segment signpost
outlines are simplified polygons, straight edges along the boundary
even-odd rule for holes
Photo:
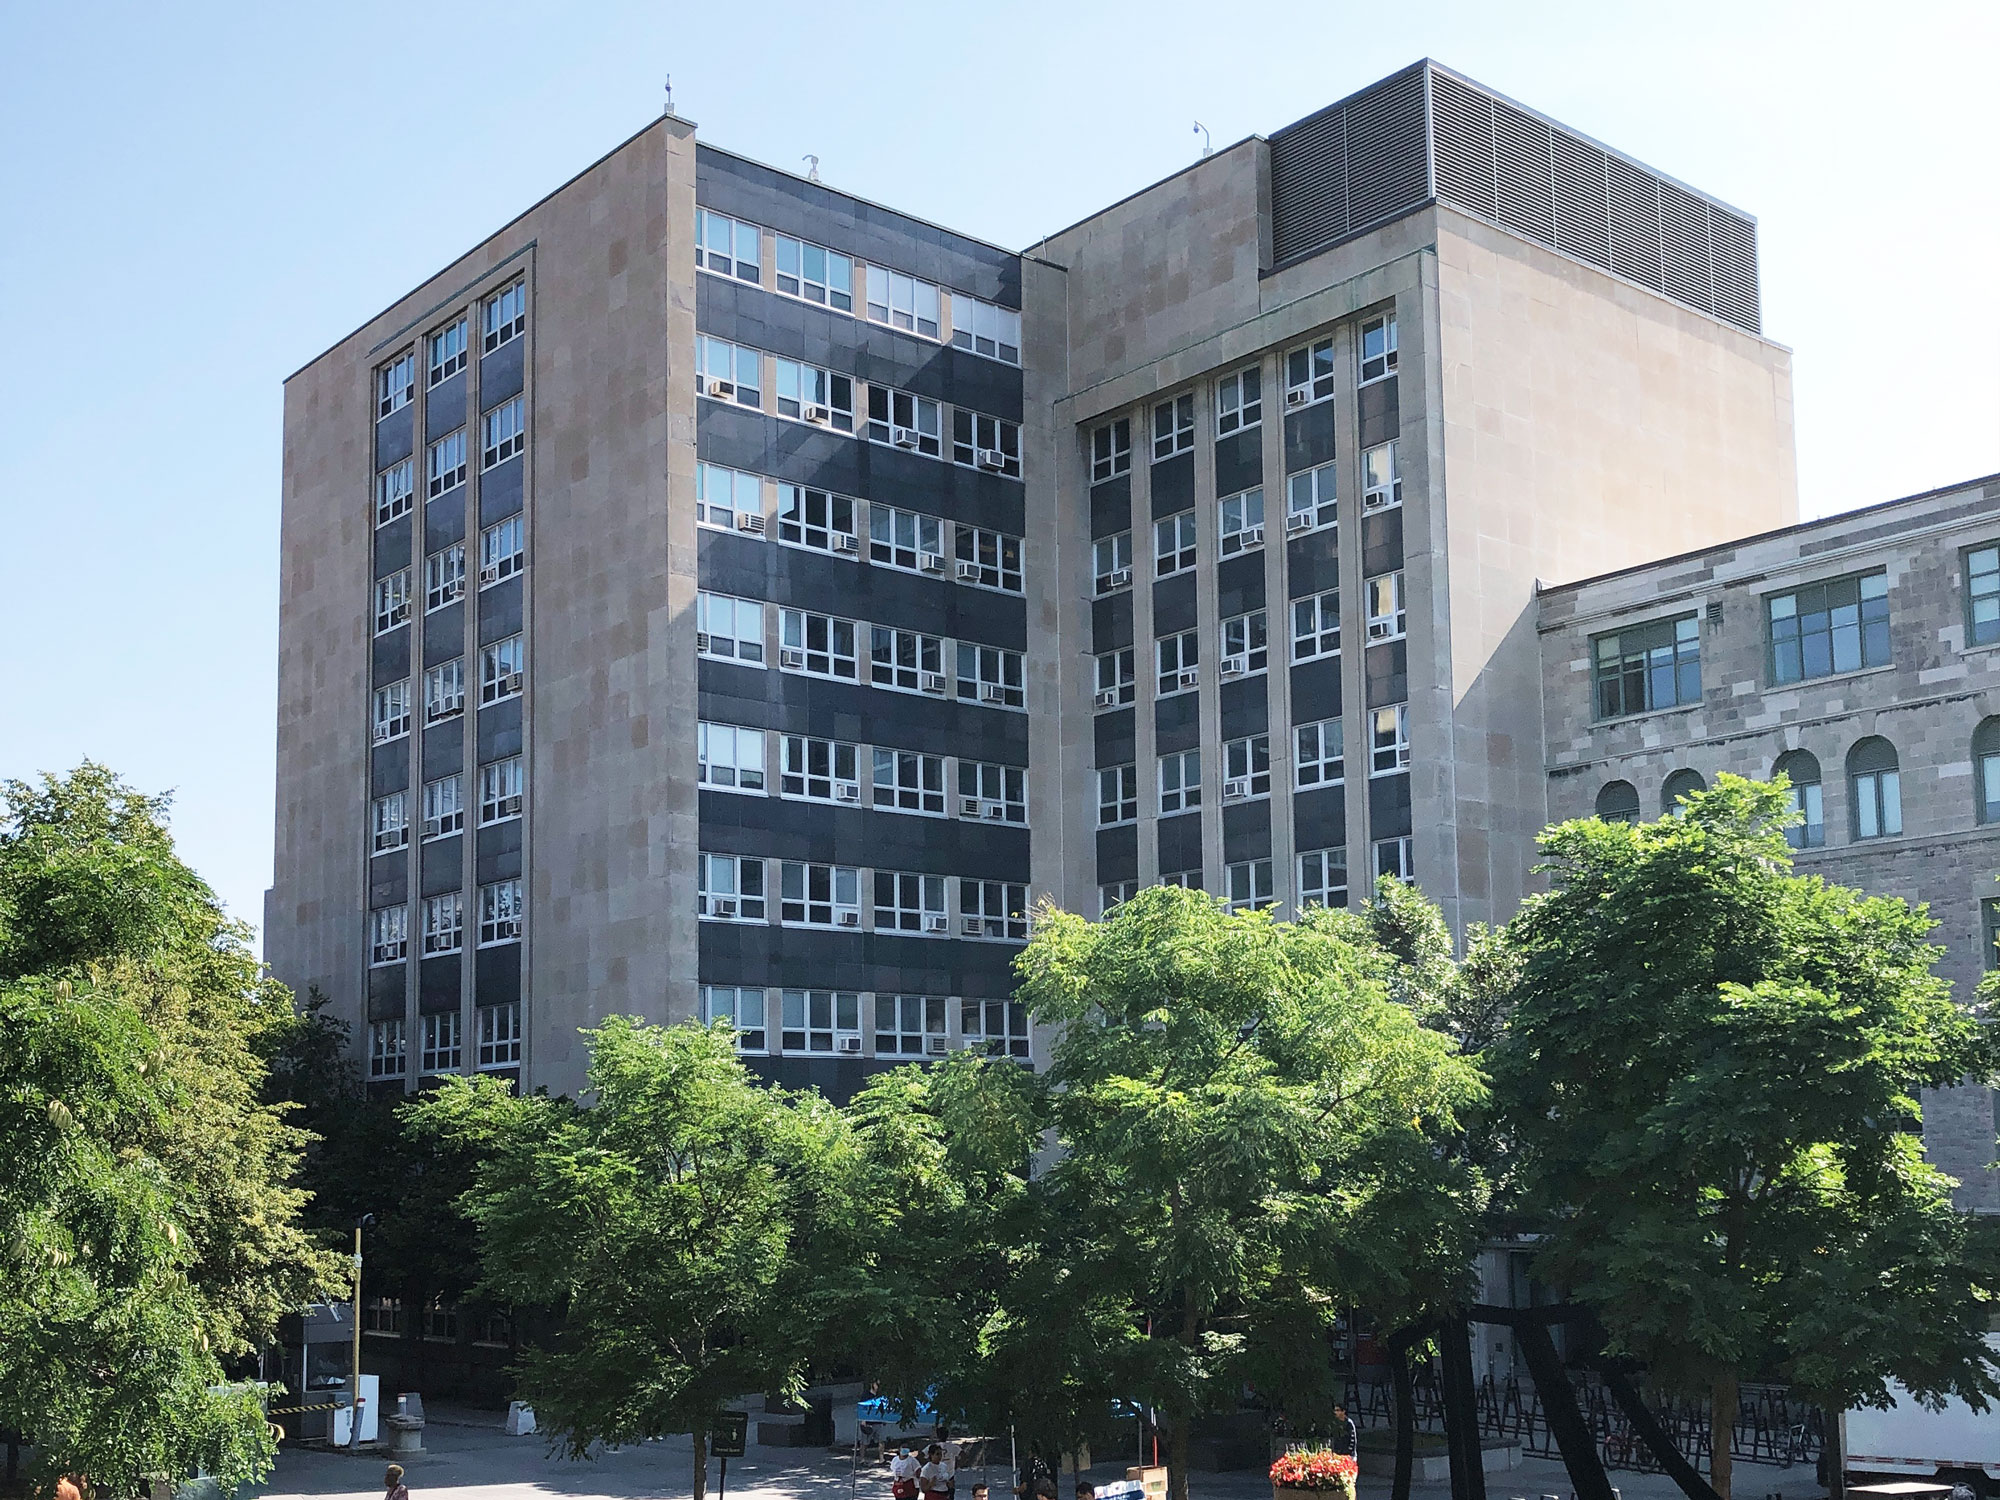
[[[741,1457],[746,1454],[748,1417],[746,1412],[725,1410],[717,1414],[712,1426],[710,1437],[710,1450],[718,1457],[720,1464],[717,1500],[725,1500],[726,1488],[727,1461],[730,1456]]]

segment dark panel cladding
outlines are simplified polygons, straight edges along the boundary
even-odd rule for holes
[[[1420,206],[1429,196],[1425,64],[1419,63],[1270,135],[1272,244],[1275,263],[1282,264],[1325,248]]]
[[[1101,830],[1096,835],[1097,884],[1137,880],[1137,825],[1127,825]]]
[[[461,889],[463,884],[463,835],[455,835],[423,844],[421,851],[421,894],[427,897]],[[476,914],[468,910],[467,916],[470,921]]]
[[[1153,624],[1155,635],[1160,636],[1194,629],[1197,622],[1196,572],[1191,569],[1155,584],[1153,592]]]
[[[1216,493],[1218,497],[1225,497],[1260,485],[1262,481],[1262,444],[1263,430],[1261,426],[1218,439],[1215,445]]]
[[[699,795],[701,845],[710,852],[743,854],[950,876],[979,876],[1016,881],[1029,879],[1029,836],[1026,827],[973,820],[952,820],[704,790]]]
[[[1204,863],[1201,813],[1189,813],[1161,819],[1157,822],[1158,867],[1163,875],[1202,869]]]
[[[1300,410],[1289,412],[1284,416],[1284,450],[1286,471],[1291,473],[1316,467],[1332,461],[1335,456],[1335,404],[1331,401],[1323,401]]]
[[[372,856],[369,863],[369,909],[374,910],[382,907],[404,904],[408,898],[408,852],[404,850]]]
[[[1150,473],[1150,506],[1152,517],[1157,520],[1190,508],[1195,504],[1195,478],[1193,453],[1185,453],[1152,465]]]
[[[1199,693],[1190,691],[1173,694],[1157,699],[1155,703],[1156,753],[1166,754],[1197,747],[1201,743]],[[1142,776],[1142,797],[1147,794]]]
[[[410,675],[411,647],[411,628],[405,624],[387,634],[374,637],[372,644],[372,686],[379,687],[404,679]]]
[[[1338,533],[1336,528],[1326,528],[1287,542],[1287,590],[1292,599],[1339,587]]]
[[[453,542],[463,540],[465,534],[464,523],[464,509],[465,493],[463,487],[458,487],[435,500],[427,502],[424,508],[426,553],[436,552]]]
[[[699,716],[709,721],[861,743],[925,749],[936,753],[1026,766],[1029,722],[1027,714],[914,694],[895,692],[704,659],[698,661]]]
[[[1095,540],[1132,529],[1131,494],[1131,477],[1128,473],[1092,486],[1090,493],[1091,537]]]
[[[480,403],[483,410],[490,410],[501,402],[522,392],[524,386],[523,365],[526,339],[513,338],[492,353],[481,356],[479,363],[479,387]]]
[[[1127,707],[1096,714],[1093,724],[1093,767],[1106,767],[1132,763],[1136,757],[1136,708]]]
[[[1224,863],[1230,863],[1269,858],[1272,850],[1271,805],[1268,797],[1224,806],[1222,811]]]
[[[377,422],[375,436],[375,466],[378,471],[412,455],[413,450],[415,413],[413,406],[407,404],[393,414]]]
[[[467,381],[464,373],[460,372],[430,390],[425,397],[425,444],[433,442],[466,423],[467,413]]]
[[[522,698],[516,697],[478,710],[476,732],[476,760],[481,763],[520,753],[522,748]]]
[[[1372,777],[1368,783],[1369,835],[1372,841],[1403,836],[1412,833],[1411,777],[1407,771],[1395,774]]]
[[[1260,675],[1221,683],[1220,688],[1220,733],[1223,741],[1266,732],[1269,724],[1267,676]]]
[[[1291,668],[1290,698],[1293,723],[1307,723],[1338,716],[1342,713],[1341,657],[1317,659]]]
[[[489,526],[522,510],[525,463],[524,458],[516,457],[482,473],[479,482],[479,514],[481,527]],[[476,577],[475,561],[468,557],[468,570]]]
[[[421,959],[419,966],[419,1011],[425,1015],[459,1010],[461,985],[461,953]],[[410,1064],[413,1070],[418,1060],[416,1054],[416,1037],[410,1037]]]
[[[1100,653],[1129,646],[1134,643],[1134,626],[1135,608],[1132,593],[1129,589],[1092,602],[1093,652]]]
[[[746,1056],[743,1061],[750,1072],[770,1083],[791,1090],[815,1090],[830,1103],[838,1107],[849,1104],[869,1078],[900,1065],[908,1059],[856,1057],[779,1055],[775,1056]]]
[[[368,1020],[401,1019],[406,1014],[407,964],[395,964],[371,968],[368,972]]]
[[[1389,378],[1362,387],[1358,393],[1359,416],[1359,443],[1364,449],[1394,440],[1400,432],[1398,390],[1398,378]]]
[[[487,645],[520,632],[523,626],[523,601],[524,579],[518,575],[480,590],[478,594],[478,638],[481,645]]]
[[[388,792],[406,788],[409,784],[410,742],[408,735],[393,741],[372,747],[370,765],[371,796],[381,796]]]
[[[1346,847],[1345,787],[1336,786],[1299,792],[1293,798],[1294,848],[1301,852],[1321,849]]]
[[[502,880],[519,878],[523,872],[523,821],[517,817],[504,822],[477,829],[475,852],[475,883],[483,885]]]
[[[462,601],[456,601],[424,616],[423,624],[423,664],[427,668],[441,664],[464,654],[464,607]]]
[[[1010,998],[1016,983],[1012,965],[1021,943],[859,933],[705,921],[698,923],[698,973],[702,982],[775,987],[815,987],[881,993],[915,993],[985,999]]]
[[[521,944],[505,943],[477,950],[475,956],[475,1002],[481,1006],[512,1004],[520,1000],[522,991],[521,974]]]
[[[1398,640],[1368,648],[1365,654],[1366,706],[1371,709],[1408,701],[1407,640]]]
[[[1265,602],[1265,557],[1260,548],[1223,559],[1217,566],[1218,616],[1224,619],[1262,607]]]
[[[1362,522],[1362,571],[1365,578],[1400,569],[1404,562],[1403,533],[1403,512],[1400,506],[1365,516]]]
[[[423,730],[422,780],[428,782],[462,769],[466,734],[465,722],[462,716]]]
[[[406,515],[376,529],[374,539],[374,577],[379,578],[411,564],[411,555],[413,517]],[[417,589],[421,592],[421,579],[416,579]]]

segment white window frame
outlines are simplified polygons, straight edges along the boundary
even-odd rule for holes
[[[871,564],[905,571],[943,573],[945,564],[944,529],[941,519],[923,512],[908,511],[871,501],[869,505],[869,556]]]
[[[1398,353],[1397,317],[1391,312],[1364,320],[1360,326],[1356,344],[1358,384],[1364,386],[1394,377],[1397,373]]]
[[[948,1042],[949,1002],[946,998],[914,994],[884,994],[876,995],[874,1005],[873,1046],[876,1057],[922,1057],[934,1051],[942,1053]]]
[[[1275,905],[1272,859],[1264,858],[1225,865],[1225,901],[1228,910],[1235,913]]]
[[[477,1024],[478,1066],[481,1070],[509,1068],[520,1064],[522,1050],[522,1006],[519,1000],[476,1007]]]
[[[762,480],[758,475],[703,461],[696,465],[696,524],[727,530],[760,530],[763,515]],[[756,517],[746,524],[740,517]]]
[[[696,223],[695,262],[698,268],[723,277],[761,285],[761,253],[759,225],[697,206]]]
[[[1389,573],[1374,575],[1364,580],[1364,595],[1367,606],[1367,637],[1370,644],[1403,639],[1407,633],[1405,574],[1401,569]]]
[[[782,735],[780,745],[779,795],[783,798],[859,806],[861,799],[858,744],[803,735]]]
[[[404,962],[408,956],[408,908],[404,904],[375,909],[369,913],[370,967],[378,967]]]
[[[1219,627],[1221,650],[1219,670],[1228,670],[1232,662],[1241,661],[1241,675],[1258,675],[1268,670],[1268,617],[1266,609],[1260,608],[1222,620]]]
[[[1096,655],[1096,696],[1093,701],[1096,709],[1102,711],[1133,704],[1136,700],[1136,649],[1129,646]],[[1108,702],[1102,696],[1107,693],[1114,695]]]
[[[1093,485],[1129,472],[1131,467],[1131,437],[1129,417],[1120,417],[1097,426],[1091,434],[1090,480]]]
[[[844,1037],[860,1038],[861,1005],[859,992],[816,989],[785,989],[780,991],[780,1051],[789,1055],[831,1055],[839,1051],[839,1040]]]
[[[1204,871],[1200,867],[1168,873],[1164,872],[1160,875],[1158,885],[1198,891],[1204,890]]]
[[[875,809],[927,816],[945,817],[947,813],[945,759],[940,756],[876,745],[872,751],[872,805]]]
[[[1156,698],[1183,692],[1199,691],[1199,633],[1196,629],[1156,637]],[[1186,673],[1193,673],[1197,680],[1189,683],[1183,679]]]
[[[1006,532],[959,523],[954,526],[955,576],[958,581],[972,586],[1017,595],[1024,593],[1023,540]]]
[[[1317,904],[1331,909],[1346,908],[1349,890],[1345,846],[1324,849],[1301,852],[1297,857],[1298,878],[1295,909],[1302,911],[1309,905]],[[1337,904],[1332,898],[1337,891],[1339,898]]]
[[[777,913],[780,926],[859,930],[861,923],[861,873],[858,867],[805,861],[781,861]]]
[[[411,581],[410,569],[405,567],[377,579],[374,586],[374,634],[378,636],[386,634],[408,623],[412,612]]]
[[[1153,524],[1155,546],[1156,578],[1168,577],[1195,568],[1198,558],[1198,526],[1195,510],[1189,509],[1156,519]]]
[[[795,360],[774,356],[775,411],[778,416],[851,434],[855,429],[854,383],[851,376]],[[823,413],[823,419],[815,419],[814,412]]]
[[[1127,530],[1093,541],[1093,593],[1100,597],[1133,585],[1133,533]]]
[[[1414,882],[1413,835],[1404,835],[1374,842],[1372,848],[1375,876],[1387,874],[1408,882]]]
[[[736,794],[765,795],[767,791],[766,759],[767,753],[765,730],[698,720],[697,731],[698,783],[712,790]]]
[[[865,307],[868,320],[928,339],[942,340],[942,290],[935,284],[907,273],[870,263],[865,272]]]
[[[1021,477],[1021,445],[1019,424],[963,407],[954,407],[953,412],[953,444],[952,461],[956,464],[1013,478]]]
[[[478,824],[483,827],[520,818],[523,814],[525,786],[524,759],[519,754],[480,764],[478,768]]]
[[[876,932],[898,932],[940,937],[949,935],[946,876],[878,869],[873,872],[873,919]]]
[[[1025,942],[1030,931],[1026,883],[964,877],[959,880],[960,937]]]
[[[854,261],[852,257],[813,242],[773,232],[775,290],[784,295],[849,314],[853,312]]]
[[[1294,787],[1299,791],[1344,784],[1344,720],[1337,717],[1294,726]]]
[[[704,590],[697,593],[696,645],[698,655],[759,668],[767,666],[766,629],[766,606],[763,601],[722,594]]]
[[[481,555],[480,588],[489,587],[519,574],[525,566],[525,523],[523,515],[517,513],[481,530]]]
[[[465,550],[462,542],[455,542],[425,557],[425,608],[427,614],[460,599],[464,593],[465,567]]]
[[[1262,487],[1258,486],[1218,500],[1219,555],[1225,557],[1262,547],[1264,539],[1264,500]]]
[[[761,924],[767,922],[768,896],[765,879],[765,862],[761,857],[723,854],[700,851],[697,858],[697,916],[703,920]]]
[[[957,762],[957,782],[961,817],[1025,824],[1027,820],[1026,771],[1020,766],[962,759]]]
[[[1225,802],[1269,797],[1272,789],[1270,738],[1267,732],[1226,741],[1223,747],[1223,789]],[[1233,797],[1230,788],[1241,783]]]
[[[942,407],[938,401],[884,385],[868,386],[868,441],[935,458],[942,458]]]
[[[1103,883],[1099,885],[1100,919],[1109,917],[1116,908],[1137,893],[1139,883],[1135,880]]]
[[[707,334],[699,334],[696,343],[697,395],[762,411],[762,351]],[[728,392],[717,392],[710,387],[712,382],[726,383]]]
[[[701,985],[702,1016],[705,1022],[727,1021],[732,1028],[736,1052],[754,1055],[767,1053],[768,1011],[768,993],[760,987]]]
[[[372,800],[370,813],[371,855],[392,852],[408,847],[409,839],[408,796],[406,791],[398,790]]]
[[[1136,822],[1138,815],[1138,800],[1136,762],[1098,768],[1098,802],[1097,827],[1111,827]]]
[[[1394,774],[1409,767],[1411,761],[1407,703],[1381,707],[1370,711],[1370,777]]]
[[[463,777],[461,772],[454,771],[421,784],[420,796],[421,840],[426,843],[461,834],[464,828],[465,810]]]
[[[478,946],[482,948],[521,942],[525,921],[522,881],[518,877],[488,883],[479,887],[480,907]]]
[[[1025,665],[1022,653],[968,641],[956,643],[956,697],[962,701],[974,702],[986,707],[1025,710]]]
[[[427,669],[424,677],[425,723],[430,724],[461,715],[466,707],[464,657],[457,657]]]
[[[1021,313],[953,290],[950,295],[951,341],[953,346],[1017,368],[1021,363]]]
[[[420,1057],[419,1076],[434,1076],[458,1072],[462,1067],[462,1015],[455,1010],[420,1015]],[[432,1312],[426,1309],[427,1329],[433,1325],[428,1322]],[[454,1327],[448,1336],[456,1338]]]
[[[1194,449],[1195,392],[1189,391],[1154,405],[1152,413],[1152,457],[1156,463]]]
[[[428,356],[428,388],[434,388],[465,369],[469,361],[469,318],[462,312],[455,320],[427,335],[426,345]]]
[[[377,744],[388,743],[409,733],[411,726],[411,682],[406,678],[400,682],[388,684],[374,690],[371,711],[372,743]]]
[[[1393,440],[1364,449],[1362,456],[1362,508],[1364,514],[1399,507],[1402,502],[1402,485],[1399,460],[1399,441]]]
[[[780,544],[818,551],[859,561],[859,550],[856,519],[859,502],[837,492],[781,481],[777,487],[777,536]]]
[[[481,648],[481,705],[496,703],[522,694],[525,682],[525,648],[523,636],[516,634]]]
[[[1330,399],[1335,393],[1335,339],[1330,335],[1288,351],[1285,360],[1286,382],[1286,406],[1291,408],[1314,404]]]
[[[1337,463],[1328,464],[1291,474],[1287,479],[1287,534],[1301,534],[1326,529],[1337,529],[1338,518],[1337,497]]]
[[[780,670],[858,684],[861,680],[857,650],[863,627],[855,621],[809,611],[781,608],[779,612]]]
[[[462,892],[454,891],[425,898],[423,907],[422,952],[425,957],[444,955],[460,952],[463,948],[464,930],[464,900]]]
[[[526,325],[525,280],[519,278],[508,286],[489,296],[482,302],[482,353],[490,353],[524,333]]]
[[[1159,755],[1156,768],[1157,810],[1160,816],[1170,816],[1198,809],[1202,805],[1201,748]]]
[[[461,426],[427,446],[427,498],[435,499],[464,484],[468,474],[467,451],[467,430]]]
[[[371,1080],[400,1078],[406,1076],[407,1060],[407,1024],[404,1017],[369,1022],[369,1076]]]
[[[414,349],[405,349],[377,369],[377,419],[382,419],[410,404],[414,395],[416,368],[416,354]]]
[[[1259,426],[1262,420],[1261,364],[1252,364],[1217,379],[1215,391],[1216,434],[1218,439]]]
[[[1031,1022],[1026,1005],[1018,1001],[966,999],[960,1003],[960,1037],[967,1050],[982,1051],[989,1057],[1009,1057],[1022,1062],[1031,1062]]]
[[[413,512],[414,506],[414,460],[407,457],[378,472],[376,490],[375,524],[378,528]]]
[[[1340,616],[1339,590],[1335,588],[1291,600],[1289,606],[1292,624],[1292,660],[1295,664],[1340,655]]]

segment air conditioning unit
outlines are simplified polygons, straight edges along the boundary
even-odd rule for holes
[[[499,681],[498,687],[501,694],[516,693],[521,691],[523,683],[522,673],[517,672],[504,674]]]
[[[858,928],[861,920],[860,911],[853,909],[846,909],[836,912],[836,925],[841,927]]]
[[[962,560],[956,563],[955,576],[960,581],[975,581],[979,578],[981,570],[979,565],[975,562]]]
[[[495,934],[496,940],[517,939],[521,936],[521,924],[519,918],[509,918],[495,922]]]
[[[941,555],[927,552],[919,553],[919,570],[927,572],[942,572],[944,568],[944,560]]]
[[[378,723],[373,726],[373,742],[378,744],[386,742],[393,738],[398,731],[390,724]]]
[[[1007,460],[1004,453],[997,449],[978,449],[977,454],[977,465],[982,469],[992,471],[1004,470]]]
[[[706,394],[711,397],[726,399],[734,399],[736,392],[736,387],[732,381],[719,377],[709,377],[706,386]]]
[[[499,798],[497,805],[497,809],[494,815],[496,819],[520,815],[522,808],[522,798],[519,794]]]
[[[1225,779],[1222,790],[1225,800],[1235,800],[1244,798],[1249,795],[1249,781],[1245,778]]]
[[[376,950],[380,961],[400,960],[407,956],[407,940],[397,940],[379,946]]]
[[[463,699],[431,704],[427,711],[427,723],[435,723],[463,713]]]
[[[804,421],[819,425],[825,425],[830,423],[831,415],[829,408],[823,405],[809,405],[804,408]]]
[[[996,683],[986,683],[981,685],[980,698],[982,702],[993,703],[1004,703],[1006,695],[1003,685]]]
[[[710,649],[711,637],[709,632],[696,631],[696,643],[698,652],[706,652]]]
[[[981,812],[982,804],[980,799],[976,797],[961,797],[961,815],[965,817],[978,817]]]
[[[1247,674],[1247,657],[1241,655],[1224,657],[1221,663],[1220,674],[1223,680]]]
[[[1180,671],[1177,679],[1178,687],[1183,689],[1197,687],[1199,682],[1198,668],[1188,668]]]
[[[1114,589],[1131,584],[1132,572],[1130,568],[1113,569],[1104,579],[1104,589]]]
[[[719,918],[736,918],[738,911],[737,899],[716,897],[710,900],[709,915]]]
[[[1386,491],[1365,492],[1362,503],[1364,510],[1373,510],[1385,508],[1390,504],[1390,493]]]
[[[1093,696],[1094,707],[1103,708],[1113,707],[1117,705],[1119,694],[1116,688],[1105,688],[1097,691]]]
[[[482,586],[496,583],[499,579],[499,564],[488,564],[482,567],[479,576],[479,580]]]
[[[858,803],[861,798],[861,789],[858,782],[842,781],[834,783],[834,800],[842,802],[849,802]]]
[[[1263,543],[1266,529],[1260,524],[1247,528],[1243,533],[1243,543],[1245,547],[1257,546]]]
[[[858,551],[858,540],[854,535],[845,533],[835,533],[833,541],[833,550],[846,553],[854,553]]]
[[[964,916],[961,920],[961,931],[964,935],[977,936],[982,935],[984,930],[982,919],[976,916]]]
[[[759,535],[765,534],[766,520],[761,513],[739,512],[736,517],[736,529],[743,532]]]
[[[926,913],[923,918],[923,930],[928,933],[943,933],[949,930],[948,918],[943,913]]]
[[[840,1053],[859,1054],[862,1050],[862,1037],[857,1034],[841,1035],[836,1038],[836,1047]]]
[[[891,427],[891,441],[896,447],[913,450],[919,447],[919,435],[915,429],[903,427]]]
[[[1297,512],[1288,516],[1286,526],[1287,532],[1303,532],[1311,529],[1314,519],[1310,512]]]
[[[1308,403],[1311,394],[1307,388],[1296,388],[1288,391],[1286,397],[1286,406],[1302,406]]]
[[[942,695],[946,692],[946,677],[940,673],[919,673],[919,687],[924,692]]]
[[[1367,634],[1370,639],[1388,638],[1393,632],[1393,623],[1388,620],[1370,620],[1367,624]]]
[[[984,819],[1005,821],[1007,810],[1003,801],[986,801],[982,807],[981,815]]]
[[[780,658],[781,668],[803,669],[806,665],[806,655],[803,650],[795,648],[780,648]]]

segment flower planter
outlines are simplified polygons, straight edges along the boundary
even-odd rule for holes
[[[1334,1488],[1319,1490],[1295,1488],[1273,1484],[1273,1500],[1354,1500],[1355,1492],[1351,1483],[1344,1488]]]

